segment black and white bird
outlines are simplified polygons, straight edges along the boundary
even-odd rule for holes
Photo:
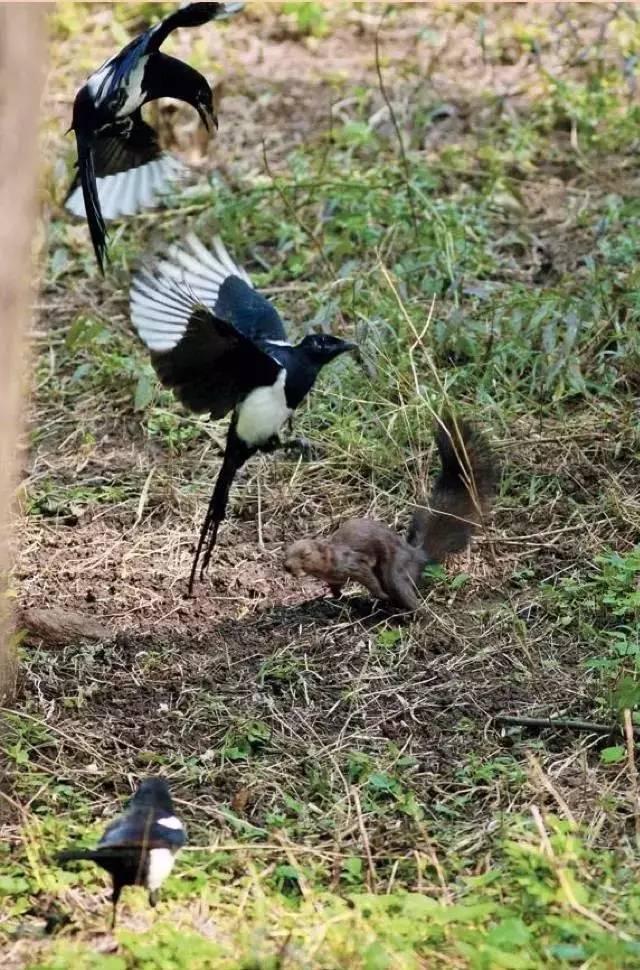
[[[162,779],[147,779],[142,781],[123,815],[115,819],[107,828],[95,849],[68,849],[58,855],[58,862],[63,865],[70,861],[85,860],[93,862],[108,872],[112,879],[113,926],[116,921],[116,908],[123,887],[130,885],[144,886],[149,891],[149,901],[152,906],[156,905],[160,888],[172,870],[177,852],[187,842],[183,823],[176,817],[168,784]]]
[[[105,220],[135,213],[153,204],[186,169],[181,161],[161,149],[156,132],[142,118],[141,109],[144,104],[162,97],[169,97],[186,102],[195,108],[208,131],[217,123],[210,84],[198,71],[181,61],[160,52],[160,47],[172,31],[180,27],[193,27],[234,14],[244,6],[243,2],[198,2],[186,4],[134,39],[90,76],[75,97],[71,129],[75,132],[78,154],[77,173],[65,201],[67,208],[77,216],[86,216],[99,268],[103,272],[107,245]]]
[[[207,542],[202,572],[206,569],[216,542],[219,525],[225,516],[230,488],[238,469],[257,451],[270,452],[282,445],[277,435],[310,390],[324,365],[346,351],[355,350],[357,345],[325,333],[307,335],[296,345],[289,343],[281,317],[269,301],[255,290],[247,273],[233,262],[219,237],[214,238],[211,252],[193,235],[189,235],[185,247],[173,245],[165,258],[135,275],[130,292],[130,312],[132,325],[150,352],[153,365],[162,383],[172,389],[181,402],[194,412],[208,412],[214,421],[232,412],[223,460],[200,535],[188,585],[191,594],[202,549]]]

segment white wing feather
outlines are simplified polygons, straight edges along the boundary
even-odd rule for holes
[[[195,303],[201,303],[214,312],[220,288],[227,278],[234,275],[252,287],[250,278],[244,269],[234,263],[219,236],[212,240],[213,253],[208,250],[193,233],[185,239],[186,246],[173,245],[169,248],[166,258],[158,260],[150,269],[143,270],[134,277],[130,291],[130,312],[132,325],[150,351],[163,352],[171,350],[179,343],[186,331]]]

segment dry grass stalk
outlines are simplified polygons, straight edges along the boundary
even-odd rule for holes
[[[631,709],[626,708],[623,713],[625,737],[626,741],[628,773],[631,789],[631,795],[633,802],[636,841],[640,847],[640,793],[638,785],[638,775],[635,757],[635,735]]]

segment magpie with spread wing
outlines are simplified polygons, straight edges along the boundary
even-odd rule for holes
[[[148,890],[150,905],[156,906],[160,887],[172,870],[177,852],[187,842],[183,823],[176,817],[168,784],[162,779],[145,779],[140,785],[130,802],[125,813],[114,820],[107,828],[95,849],[68,849],[58,855],[57,860],[60,865],[77,860],[91,861],[108,872],[112,879],[113,926],[115,926],[117,905],[122,889],[129,885],[142,885]]]
[[[356,349],[356,345],[328,334],[309,334],[295,346],[288,341],[282,320],[272,304],[255,290],[246,272],[234,264],[219,236],[214,239],[211,253],[194,235],[189,235],[185,247],[171,246],[166,257],[135,275],[130,292],[130,312],[132,325],[150,352],[153,365],[163,385],[170,387],[185,406],[195,412],[208,412],[214,421],[232,412],[223,460],[200,534],[189,581],[191,595],[202,550],[207,542],[201,573],[201,579],[215,547],[219,525],[225,517],[230,487],[239,468],[258,451],[269,452],[281,446],[278,433],[311,389],[323,366],[343,352]]]
[[[152,205],[187,168],[177,159],[161,149],[156,132],[142,119],[141,108],[145,103],[167,96],[185,102],[195,108],[208,131],[217,124],[211,87],[200,73],[185,63],[160,52],[160,47],[172,31],[180,27],[193,27],[234,14],[244,6],[243,2],[197,2],[186,4],[134,39],[90,76],[75,98],[71,128],[75,133],[78,157],[76,175],[65,201],[67,208],[76,215],[87,217],[98,266],[103,273],[107,248],[105,219],[134,214],[144,207]]]

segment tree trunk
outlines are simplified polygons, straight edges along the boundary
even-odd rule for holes
[[[27,339],[33,278],[32,245],[36,223],[39,158],[38,151],[38,125],[46,55],[45,16],[50,4],[0,3],[0,698],[5,704],[15,688],[16,654],[11,635],[10,599],[6,595],[9,572],[11,567],[10,536],[17,468],[16,456],[25,408],[22,398],[26,374]]]

